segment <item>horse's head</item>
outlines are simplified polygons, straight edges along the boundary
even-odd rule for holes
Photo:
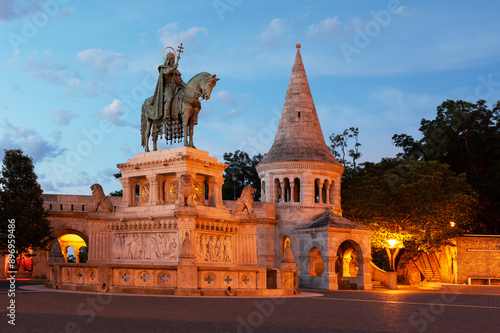
[[[201,97],[206,100],[210,99],[211,93],[217,82],[220,78],[216,78],[215,74],[207,77],[200,86],[202,92]]]

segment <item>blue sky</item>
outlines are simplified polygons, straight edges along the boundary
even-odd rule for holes
[[[145,98],[153,94],[157,78],[157,66],[163,63],[162,51],[165,46],[177,47],[181,42],[185,48],[178,65],[185,82],[198,72],[207,71],[221,78],[208,101],[203,101],[194,137],[195,146],[222,160],[223,152],[245,150],[251,155],[267,152],[273,141],[296,51],[295,44],[300,42],[302,56],[325,139],[351,126],[359,127],[362,160],[377,162],[383,157],[395,156],[398,151],[392,144],[391,137],[396,133],[407,133],[418,137],[421,118],[433,119],[437,105],[447,99],[486,100],[491,107],[500,97],[500,4],[496,1],[412,1],[408,0],[320,1],[256,1],[242,0],[152,1],[0,0],[0,148],[20,148],[33,157],[41,185],[46,193],[90,194],[90,185],[98,181],[107,193],[119,189],[121,184],[111,176],[119,170],[115,166],[143,150],[140,145],[140,108]],[[160,149],[170,148],[162,141]]]

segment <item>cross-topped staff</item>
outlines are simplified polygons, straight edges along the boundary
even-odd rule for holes
[[[178,48],[177,63],[178,64],[180,58],[180,54],[183,53],[182,49],[183,51],[182,42]]]

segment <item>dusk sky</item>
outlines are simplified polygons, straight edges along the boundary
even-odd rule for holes
[[[438,105],[447,99],[473,101],[484,98],[490,108],[500,97],[500,2],[491,0],[461,1],[378,1],[260,1],[236,0],[151,1],[0,0],[0,148],[5,149],[20,148],[33,158],[44,193],[91,194],[90,185],[99,182],[107,193],[120,189],[121,185],[112,175],[118,171],[116,165],[141,152],[140,121],[142,102],[153,94],[164,47],[183,45],[179,68],[185,83],[198,72],[205,71],[220,77],[209,101],[203,101],[198,124],[195,128],[194,145],[222,161],[224,152],[243,150],[252,155],[267,152],[273,142],[298,43],[302,44],[301,53],[326,143],[330,144],[328,137],[349,127],[359,127],[362,161],[378,162],[383,157],[394,157],[399,150],[392,145],[391,136],[405,132],[420,138],[418,129],[422,118],[433,119]],[[159,149],[169,149],[164,140],[159,145]]]

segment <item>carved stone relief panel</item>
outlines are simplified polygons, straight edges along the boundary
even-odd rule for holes
[[[113,233],[113,259],[122,260],[154,260],[177,261],[178,255],[177,232],[171,232],[167,233],[163,232],[125,232],[121,233]]]
[[[228,235],[199,234],[198,234],[196,236],[195,245],[197,261],[203,263],[203,262],[210,263],[234,263],[233,248],[233,244],[232,237]]]

